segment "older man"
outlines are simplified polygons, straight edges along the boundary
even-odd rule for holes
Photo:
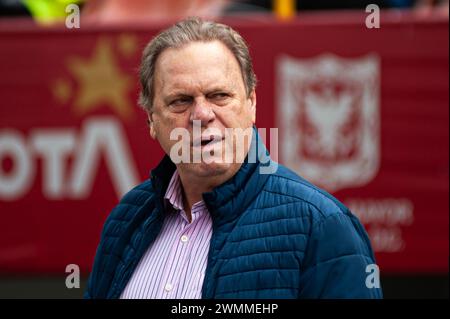
[[[144,52],[141,67],[141,104],[147,111],[151,137],[157,140],[167,155],[151,173],[151,178],[129,192],[112,212],[105,224],[86,293],[87,298],[374,298],[381,297],[381,289],[369,281],[367,271],[375,261],[368,237],[359,221],[337,200],[281,165],[276,165],[276,170],[262,171],[263,167],[274,165],[273,161],[261,160],[268,154],[254,126],[256,115],[256,79],[247,47],[242,37],[228,26],[193,18],[182,21],[162,32],[150,42]],[[179,160],[179,144],[185,160]],[[206,155],[212,156],[212,160],[205,160]],[[180,131],[188,134],[173,134]]]

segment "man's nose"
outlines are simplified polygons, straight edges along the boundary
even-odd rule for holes
[[[190,119],[191,122],[195,120],[197,120],[201,121],[201,126],[206,126],[207,124],[215,119],[215,114],[212,109],[211,105],[209,104],[207,100],[203,99],[200,99],[195,101],[191,112]]]

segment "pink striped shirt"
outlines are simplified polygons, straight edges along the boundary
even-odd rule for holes
[[[143,256],[140,261],[121,295],[120,299],[200,299],[202,294],[202,288],[207,262],[210,240],[212,233],[212,220],[204,202],[200,201],[194,204],[191,209],[192,223],[189,222],[183,207],[183,195],[181,181],[176,170],[172,177],[165,195],[168,202],[166,206],[167,215],[163,223],[161,231],[154,242]]]

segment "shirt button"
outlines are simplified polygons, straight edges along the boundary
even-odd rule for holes
[[[168,283],[166,284],[164,289],[168,292],[169,292],[173,289],[173,285],[170,283]]]
[[[188,236],[184,235],[181,237],[181,241],[184,243],[188,241]]]

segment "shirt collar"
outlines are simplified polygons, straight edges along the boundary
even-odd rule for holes
[[[173,207],[174,209],[178,210],[182,210],[184,209],[183,200],[183,194],[181,185],[181,181],[177,170],[175,170],[170,181],[164,197]]]
[[[166,201],[165,200],[165,205],[166,211],[179,212],[184,219],[188,221],[184,208],[183,197],[184,196],[183,191],[181,180],[179,175],[178,170],[175,170],[170,181],[164,197]],[[191,216],[193,222],[197,217],[198,213],[207,210],[206,206],[203,200],[201,200],[193,205],[191,209]],[[171,211],[169,205],[171,205],[173,209]]]

